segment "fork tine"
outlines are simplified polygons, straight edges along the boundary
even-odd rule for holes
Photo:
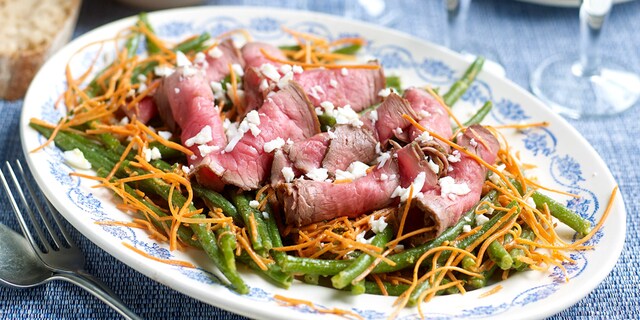
[[[36,252],[40,252],[41,250],[34,238],[26,221],[18,205],[15,197],[2,170],[0,170],[0,177],[2,181],[4,189],[9,197],[9,199],[22,231]],[[27,210],[30,214],[32,221],[33,219],[33,214],[27,203],[23,193],[11,166],[8,160],[5,164],[21,199]],[[41,229],[33,221],[37,233],[41,240],[45,239]],[[41,241],[46,249],[50,251],[50,247],[47,241]]]
[[[23,180],[34,203],[41,218],[44,223],[47,230],[58,249],[62,248],[66,244],[62,242],[55,231],[55,229],[47,217],[40,200],[37,195],[33,188],[28,176],[24,170],[22,166],[20,161],[16,159],[15,162],[18,168],[18,170]],[[61,231],[65,237],[65,240],[67,240],[66,232],[62,232],[63,228],[53,213],[51,205],[47,207],[52,211],[50,211],[56,220],[57,229]]]

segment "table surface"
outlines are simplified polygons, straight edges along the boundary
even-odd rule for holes
[[[640,318],[640,278],[638,270],[640,246],[640,202],[636,197],[640,192],[640,170],[634,160],[639,153],[636,127],[640,122],[640,110],[637,105],[624,114],[607,118],[570,121],[586,138],[609,166],[623,194],[627,211],[627,237],[621,257],[610,275],[589,295],[570,308],[552,317],[556,319],[597,318]],[[545,58],[554,53],[575,53],[577,48],[578,12],[576,8],[555,8],[504,0],[477,0],[472,3],[468,19],[468,35],[499,52],[499,58],[507,71],[507,77],[524,88],[529,88],[529,78],[533,70]],[[86,269],[109,285],[135,312],[145,319],[165,318],[170,319],[243,319],[238,316],[195,300],[153,281],[118,261],[73,229],[72,236],[86,255]],[[35,289],[21,290],[0,287],[0,319],[92,319],[117,318],[117,314],[101,302],[75,286],[60,282],[53,282]],[[640,37],[636,34],[640,26],[640,1],[614,5],[602,41],[603,52],[620,60],[636,73],[640,73]],[[442,44],[445,40],[445,10],[443,1],[436,0],[422,1],[396,1],[402,16],[392,27],[429,41]],[[76,37],[104,23],[138,13],[139,9],[106,0],[84,1],[75,33]],[[17,132],[22,101],[0,101],[0,162],[23,157]],[[284,6],[306,6],[310,9],[340,15],[345,13],[340,0],[298,2],[257,0],[243,2],[253,4],[274,4]],[[19,230],[7,199],[3,194],[0,198],[0,222]],[[233,5],[234,1],[207,1],[211,5]]]

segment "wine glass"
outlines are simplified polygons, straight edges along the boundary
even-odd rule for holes
[[[500,61],[499,54],[491,48],[466,36],[468,32],[466,25],[469,9],[471,4],[471,0],[444,0],[445,5],[447,12],[447,31],[445,35],[445,39],[444,44],[451,49],[460,53],[468,60],[474,60],[476,56],[481,55],[485,57],[484,69],[498,76],[505,76],[506,72]]]
[[[610,11],[612,4],[612,0],[583,0],[580,9],[580,52],[579,57],[568,55],[561,55],[552,57],[542,62],[533,73],[531,77],[531,88],[534,94],[550,106],[553,110],[567,117],[577,119],[581,117],[611,115],[625,111],[634,105],[640,96],[640,78],[637,74],[631,73],[629,68],[609,57],[603,59],[599,54],[599,42],[605,21]]]

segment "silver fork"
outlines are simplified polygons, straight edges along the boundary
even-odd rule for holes
[[[20,226],[23,233],[40,260],[51,270],[69,279],[110,306],[124,317],[128,319],[141,319],[124,304],[113,291],[97,278],[84,271],[85,258],[83,254],[73,241],[59,218],[59,213],[44,196],[46,205],[56,225],[50,222],[41,203],[20,162],[16,160],[17,170],[26,187],[37,212],[44,225],[49,238],[47,237],[25,195],[14,170],[10,163],[6,161],[5,165],[13,183],[18,197],[15,197],[2,170],[0,170],[0,179],[7,194]],[[27,217],[31,222],[39,241],[35,239],[17,202],[18,198],[26,209]],[[57,229],[62,237],[58,237]]]

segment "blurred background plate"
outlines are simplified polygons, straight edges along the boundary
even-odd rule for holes
[[[550,6],[565,7],[577,7],[579,6],[581,1],[579,0],[516,0],[518,1],[538,4]],[[622,3],[631,1],[633,0],[613,0],[613,3]]]

